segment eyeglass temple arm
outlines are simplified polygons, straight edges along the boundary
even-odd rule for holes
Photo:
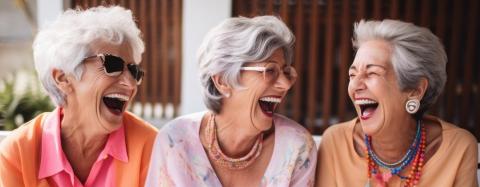
[[[242,67],[239,69],[243,70],[252,71],[264,71],[265,69],[265,67]]]

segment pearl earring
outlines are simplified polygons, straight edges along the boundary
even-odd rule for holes
[[[411,114],[414,114],[419,110],[420,106],[420,101],[417,99],[411,99],[407,101],[405,107],[407,112]]]
[[[230,97],[230,93],[224,93],[224,95],[227,99],[228,98]]]

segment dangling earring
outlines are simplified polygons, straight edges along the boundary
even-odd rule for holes
[[[407,112],[411,114],[414,114],[419,110],[420,106],[420,101],[417,99],[411,99],[407,101],[405,107]]]

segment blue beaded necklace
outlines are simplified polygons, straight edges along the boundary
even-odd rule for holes
[[[400,173],[402,170],[412,162],[419,149],[421,140],[421,120],[417,120],[417,128],[415,138],[404,157],[398,161],[394,163],[388,163],[384,161],[381,160],[375,153],[372,148],[371,141],[371,137],[367,135],[365,135],[365,142],[367,147],[368,153],[368,154],[376,164],[384,168],[389,169],[392,175],[396,175],[403,179],[405,179],[408,177],[401,176]],[[371,174],[375,174],[378,172],[377,169],[373,169]]]

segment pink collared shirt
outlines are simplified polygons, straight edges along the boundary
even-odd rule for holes
[[[64,153],[62,147],[60,133],[62,113],[61,112],[62,108],[57,108],[55,111],[48,115],[43,124],[42,129],[41,158],[38,179],[48,179],[49,183],[53,183],[57,186],[66,187],[114,186],[115,182],[115,169],[113,166],[113,158],[125,163],[128,163],[128,157],[126,149],[124,125],[109,135],[106,145],[93,165],[87,179],[83,185],[77,177],[76,177],[71,166]]]

